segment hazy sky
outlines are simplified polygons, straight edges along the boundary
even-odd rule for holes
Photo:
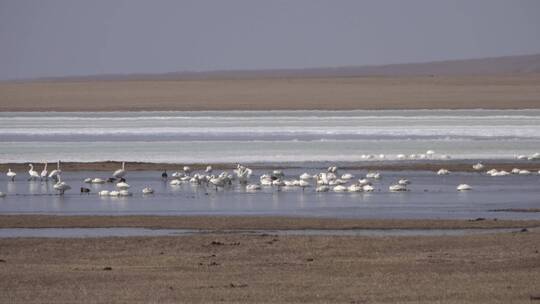
[[[540,1],[536,0],[349,0],[282,0],[192,0],[0,0],[0,79],[110,73],[163,72],[193,70],[282,68],[378,64],[540,53]]]

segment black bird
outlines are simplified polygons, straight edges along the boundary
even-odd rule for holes
[[[161,175],[161,178],[165,180],[168,178],[168,175],[165,169],[164,171]]]
[[[108,178],[107,181],[109,183],[114,183],[116,180],[116,178],[110,177],[112,178]]]
[[[90,194],[88,193],[90,193],[90,189],[89,188],[81,187],[80,190],[81,194],[84,193]]]

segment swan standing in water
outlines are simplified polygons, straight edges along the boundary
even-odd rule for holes
[[[125,162],[122,162],[122,167],[119,169],[115,171],[114,170],[113,177],[118,178],[123,178],[126,174],[125,166]]]
[[[48,177],[56,181],[58,181],[58,177],[61,173],[62,172],[60,168],[60,159],[57,163],[57,168],[50,173]]]
[[[246,184],[248,181],[252,173],[252,170],[246,167],[239,164],[238,163],[236,171],[235,169],[234,171],[238,178],[239,183],[244,184]]]
[[[47,182],[48,179],[47,162],[45,162],[44,165],[44,167],[40,175],[40,178],[43,182],[44,178]]]
[[[29,164],[30,169],[29,170],[28,172],[30,177],[29,178],[28,180],[31,181],[29,180],[35,181],[35,180],[40,178],[40,176],[37,171],[34,170],[34,168],[33,164]]]
[[[6,173],[7,177],[11,179],[11,181],[15,181],[14,180],[17,174],[10,169],[12,168],[8,168],[8,172]]]
[[[59,175],[57,175],[58,179],[58,182],[52,187],[56,190],[60,192],[60,195],[63,195],[65,191],[70,190],[71,188],[71,186],[61,180],[61,176]]]

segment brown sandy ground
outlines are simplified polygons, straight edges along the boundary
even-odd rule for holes
[[[355,165],[350,165],[340,166],[340,169],[349,170],[381,170],[404,171],[437,171],[443,167],[451,171],[463,171],[474,172],[472,165],[478,161],[435,161],[401,162],[397,161],[375,162],[359,162]],[[62,162],[61,167],[63,171],[111,171],[111,173],[121,167],[121,162],[115,161],[107,161],[105,162]],[[195,170],[204,170],[208,164],[182,164],[158,163],[126,162],[126,169],[129,171],[167,170],[170,172],[178,171],[182,169],[184,165],[188,165]],[[487,160],[482,162],[486,167],[484,171],[494,168],[498,170],[503,170],[510,171],[514,168],[526,169],[536,173],[540,168],[540,161],[499,161]],[[0,172],[7,172],[8,167],[17,172],[27,172],[28,168],[28,163],[5,163],[0,165]],[[294,167],[287,164],[277,164],[249,164],[248,166],[253,169],[259,169],[290,168]],[[217,170],[230,170],[236,168],[236,164],[222,163],[224,164],[212,164],[212,167]],[[51,169],[57,165],[49,163]],[[42,164],[37,164],[37,168],[40,169]]]
[[[482,76],[390,77],[356,77],[236,79],[164,80],[55,81],[13,82],[0,82],[0,111],[128,111],[147,110],[151,111],[168,110],[340,110],[363,109],[471,109],[475,108],[500,109],[540,108],[540,74],[520,74],[516,75]]]
[[[290,236],[221,234],[173,237],[143,237],[76,239],[0,239],[0,303],[239,303],[438,303],[535,303],[540,295],[540,232],[524,232],[452,237],[362,237]]]
[[[344,219],[307,217],[235,216],[66,216],[44,215],[24,215],[0,215],[0,228],[74,228],[125,227],[139,227],[155,229],[164,229],[168,228],[185,229],[223,230],[238,229],[322,229],[457,229],[480,228],[529,228],[540,227],[540,221],[530,220],[505,220],[477,218],[466,220],[434,220],[364,219]]]

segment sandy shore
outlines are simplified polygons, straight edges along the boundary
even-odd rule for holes
[[[173,237],[139,237],[83,239],[0,239],[0,303],[84,302],[99,303],[170,303],[185,302],[212,303],[216,302],[283,303],[528,303],[540,296],[540,256],[539,252],[540,232],[523,232],[465,236],[439,237],[397,237],[291,236],[221,234]]]
[[[540,108],[540,74],[523,74],[498,76],[374,77],[291,78],[243,79],[156,80],[62,81],[49,81],[20,83],[14,82],[0,82],[0,111],[73,111],[204,110],[316,110],[385,109],[469,109],[474,108],[499,109]]]
[[[421,161],[413,162],[397,161],[375,162],[357,162],[353,164],[347,163],[340,165],[340,169],[347,170],[380,170],[403,171],[437,171],[443,167],[451,171],[458,171],[473,172],[472,164],[477,164],[478,160],[453,160],[451,161]],[[158,171],[167,170],[170,172],[181,170],[183,166],[188,165],[194,170],[204,170],[208,164],[182,164],[160,163],[126,162],[126,167],[128,171]],[[121,162],[113,161],[108,161],[104,162],[62,162],[62,171],[114,171],[121,167]],[[540,170],[540,162],[536,161],[491,160],[486,160],[481,162],[486,166],[486,170],[493,169],[510,171],[514,168],[526,169],[535,172]],[[250,169],[280,169],[295,168],[298,166],[284,163],[249,164]],[[15,171],[22,171],[26,172],[28,169],[28,163],[5,163],[0,165],[0,172],[6,172],[10,168]],[[230,170],[236,168],[236,164],[228,163],[212,164],[212,167],[217,170]],[[56,165],[49,163],[50,169]],[[40,168],[41,164],[39,164],[38,169]]]
[[[491,219],[450,220],[428,219],[424,220],[360,219],[344,219],[307,217],[245,216],[66,216],[44,215],[0,215],[0,228],[75,228],[124,227],[137,227],[157,229],[196,229],[213,230],[236,229],[255,229],[259,230],[270,229],[457,229],[480,228],[527,228],[540,227],[540,221],[503,220]]]

